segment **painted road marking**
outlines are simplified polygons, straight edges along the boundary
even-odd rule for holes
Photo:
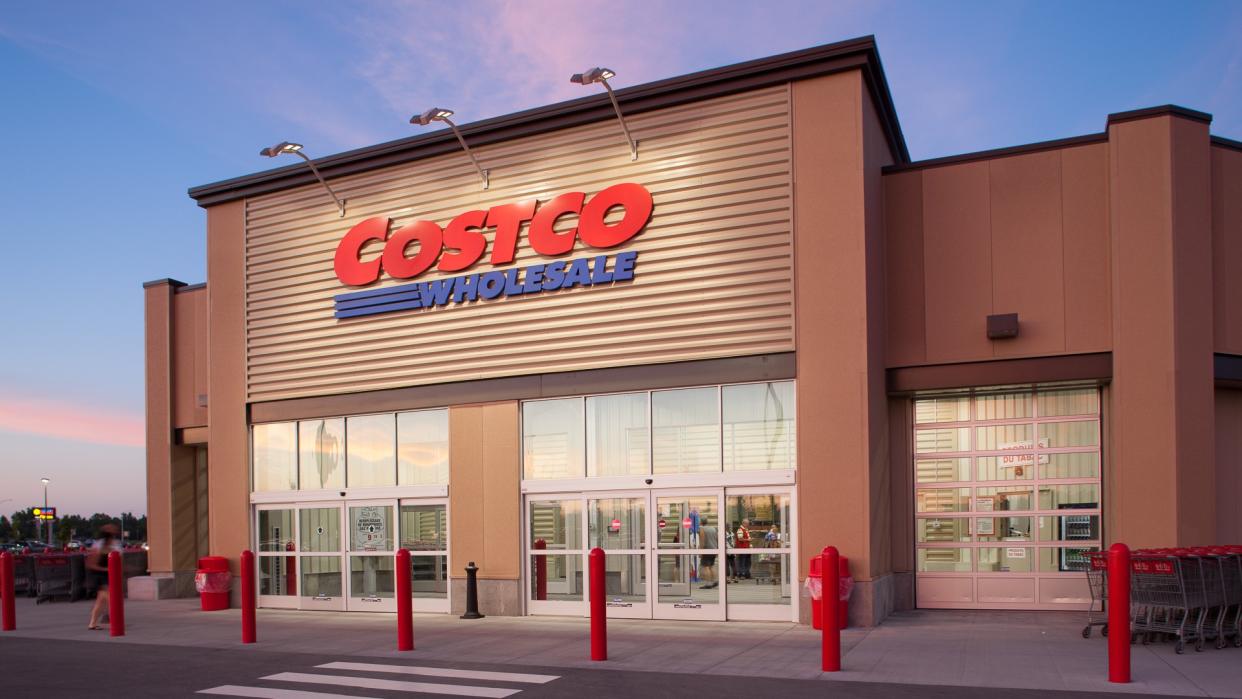
[[[231,685],[225,685],[213,688],[202,690],[196,693],[242,697],[250,697],[262,699],[380,699],[376,697],[364,697],[357,695],[347,695],[276,688],[250,687]]]
[[[543,684],[558,679],[560,676],[550,675],[470,670],[420,666],[346,662],[333,662],[316,666],[321,669],[420,675],[425,676],[455,678],[475,680],[513,682]]]
[[[463,696],[484,697],[499,699],[517,694],[522,690],[460,685],[399,681],[373,678],[315,674],[291,672],[285,672],[260,678],[264,680],[333,685],[357,688],[430,693]]]

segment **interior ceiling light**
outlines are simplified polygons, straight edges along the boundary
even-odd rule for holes
[[[338,197],[324,179],[311,159],[302,152],[303,146],[297,143],[283,141],[278,144],[261,150],[259,155],[267,157],[276,157],[283,153],[290,153],[302,158],[309,166],[315,176],[332,198],[338,207],[340,217],[345,217],[345,200]]]
[[[603,85],[610,99],[622,128],[626,140],[631,152],[631,160],[637,160],[638,142],[631,135],[620,109],[614,93],[608,81],[617,74],[608,68],[596,67],[584,72],[572,75],[569,81],[583,85],[589,85],[597,82]]]
[[[450,117],[455,113],[451,110],[434,107],[410,118],[410,123],[426,126],[438,121],[446,123],[450,127],[463,149],[474,165],[481,179],[484,191],[489,188],[489,177],[490,171],[481,167],[480,163],[469,148],[458,128]]]

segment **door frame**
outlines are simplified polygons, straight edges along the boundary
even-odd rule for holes
[[[342,535],[344,539],[342,549],[343,560],[342,569],[345,576],[345,587],[346,611],[396,613],[396,572],[395,555],[399,540],[399,500],[395,498],[376,498],[374,499],[362,499],[344,502]],[[390,543],[387,549],[380,548],[373,551],[355,550],[350,510],[362,507],[389,507],[389,517],[387,538]],[[391,563],[392,579],[392,596],[358,597],[354,595],[352,564],[355,558],[385,558]]]

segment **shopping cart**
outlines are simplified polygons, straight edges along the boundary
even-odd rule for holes
[[[1231,636],[1235,646],[1242,646],[1242,636],[1238,632],[1238,616],[1242,609],[1242,555],[1233,552],[1226,546],[1191,549],[1201,560],[1205,570],[1205,585],[1207,589],[1208,614],[1204,614],[1202,635],[1209,640],[1215,638],[1218,650],[1226,647]]]
[[[1106,603],[1107,597],[1107,552],[1092,552],[1087,554],[1089,562],[1086,572],[1092,600],[1087,615],[1087,623],[1082,632],[1083,638],[1090,638],[1092,626],[1101,626],[1101,635],[1107,637],[1108,631]]]
[[[1156,553],[1144,552],[1131,557],[1132,641],[1141,636],[1144,644],[1149,644],[1159,633],[1170,634],[1175,638],[1175,653],[1182,654],[1187,642],[1194,642],[1198,650],[1202,650],[1203,638],[1199,634],[1201,614],[1206,612],[1202,567],[1198,559],[1188,556],[1184,558],[1173,553]]]

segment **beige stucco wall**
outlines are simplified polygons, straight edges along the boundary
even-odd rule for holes
[[[781,86],[636,115],[626,120],[640,144],[638,161],[632,161],[613,120],[479,148],[475,154],[490,171],[490,189],[483,190],[464,153],[456,152],[362,174],[334,179],[333,186],[348,202],[348,215],[341,219],[317,185],[249,199],[246,204],[246,332],[248,396],[253,401],[515,375],[780,352],[793,350],[789,89]],[[568,191],[596,192],[623,181],[641,184],[652,192],[655,209],[644,232],[610,251],[593,251],[580,241],[567,258],[633,250],[639,253],[633,282],[339,320],[333,317],[333,295],[359,290],[342,285],[332,272],[336,244],[353,224],[373,216],[392,217],[394,227],[416,220],[433,220],[444,226],[459,213],[534,198],[543,202]],[[463,272],[430,271],[412,280],[383,279],[374,288],[492,270],[482,262]],[[514,266],[547,261],[530,249],[523,229]],[[366,261],[378,256],[380,246],[373,240],[361,253]],[[562,218],[558,231],[577,225],[573,215]]]
[[[517,580],[521,574],[520,420],[517,400],[477,405],[456,406],[450,409],[450,578],[464,577],[464,568],[471,560],[477,564],[479,579]]]
[[[901,366],[1102,351],[1111,348],[1108,238],[1107,145],[1102,143],[897,172],[884,176],[884,209],[887,305],[887,365]],[[986,315],[1018,312],[1021,325],[1020,337],[995,342],[986,337]]]
[[[1217,352],[1242,355],[1242,276],[1238,272],[1242,267],[1242,151],[1217,145],[1211,149],[1211,187],[1212,201],[1211,220],[1213,244],[1213,275],[1215,308],[1214,347]]]

